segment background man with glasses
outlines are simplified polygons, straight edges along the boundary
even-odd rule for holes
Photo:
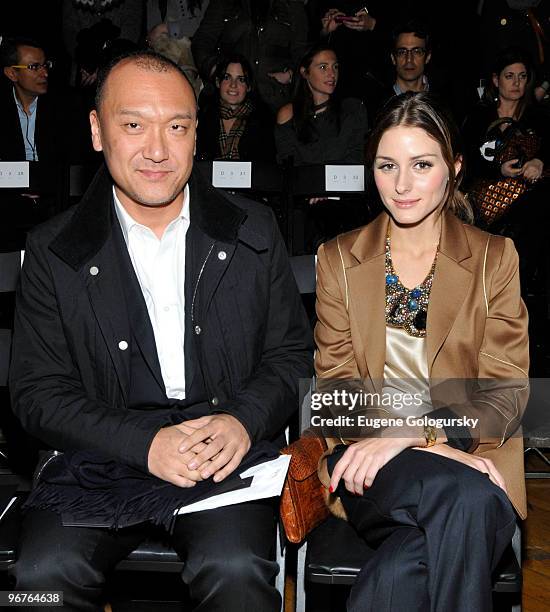
[[[431,65],[430,76],[427,75],[427,67],[432,61],[432,40],[430,31],[426,23],[418,19],[411,19],[396,26],[392,32],[392,42],[390,56],[394,69],[394,79],[392,84],[388,85],[381,99],[380,107],[390,98],[410,91],[417,92],[428,91],[439,98],[459,125],[462,121],[464,109],[468,108],[477,101],[474,96],[475,90],[465,85],[461,77],[446,58],[437,66]],[[439,42],[436,48],[440,51],[444,32],[438,30]]]
[[[419,22],[412,21],[397,27],[393,33],[393,48],[391,52],[391,59],[395,68],[396,76],[393,90],[396,95],[410,91],[428,91],[430,87],[425,71],[425,67],[431,59],[430,38],[425,26]]]
[[[64,201],[62,195],[66,189],[66,175],[69,163],[81,163],[91,146],[85,113],[73,90],[52,91],[49,81],[53,65],[40,43],[29,38],[12,38],[3,40],[0,46],[0,61],[4,77],[0,79],[0,161],[21,161],[38,162],[30,166],[30,187],[18,196],[12,193],[0,194],[0,201],[12,214],[10,222],[16,227],[38,221],[58,211]]]
[[[0,143],[0,158],[4,161],[37,161],[48,157],[56,141],[56,135],[52,130],[50,100],[45,97],[48,91],[48,78],[52,63],[46,59],[46,53],[36,41],[23,39],[11,39],[2,43],[1,54],[3,73],[10,83],[2,92],[0,102],[3,139]]]

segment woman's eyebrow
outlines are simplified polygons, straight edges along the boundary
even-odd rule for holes
[[[424,153],[426,154],[422,154],[411,157],[410,159],[414,160],[429,157],[437,157],[437,154],[433,153]],[[375,160],[382,160],[395,161],[392,157],[379,155],[381,156],[376,156]]]

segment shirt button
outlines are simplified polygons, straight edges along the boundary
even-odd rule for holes
[[[222,261],[226,259],[227,255],[225,251],[221,251],[219,252],[218,253],[218,259]]]
[[[200,335],[202,331],[200,326],[196,325],[198,326],[195,326],[194,330],[196,335]]]
[[[123,351],[127,350],[128,346],[128,345],[127,341],[123,340],[118,343],[118,345],[119,349]]]
[[[217,397],[213,397],[211,401],[211,403],[213,406],[217,406],[219,403],[219,401]]]
[[[93,276],[95,276],[99,274],[99,268],[96,266],[91,266],[89,270],[89,273]]]

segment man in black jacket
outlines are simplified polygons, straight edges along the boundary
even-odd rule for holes
[[[311,336],[274,217],[266,207],[216,191],[191,172],[195,142],[196,104],[191,86],[173,63],[147,51],[116,61],[99,83],[96,108],[90,115],[94,148],[103,151],[107,168],[100,172],[79,205],[37,229],[29,237],[17,303],[10,385],[15,411],[27,430],[58,451],[88,449],[183,488],[211,477],[218,483],[236,469],[251,445],[263,440],[278,441],[297,403],[297,379],[311,375]],[[279,610],[281,599],[271,583],[278,570],[273,560],[274,510],[269,500],[184,515],[177,520],[170,541],[186,563],[182,577],[201,611]],[[102,611],[102,591],[106,573],[148,534],[144,526],[115,531],[99,528],[63,526],[58,513],[33,509],[26,515],[15,569],[16,589],[63,589],[66,609]]]
[[[210,81],[216,66],[222,56],[237,53],[244,56],[252,67],[259,95],[274,113],[291,99],[291,83],[294,70],[306,49],[307,43],[307,19],[302,0],[211,0],[198,29],[193,38],[192,52],[204,82]]]

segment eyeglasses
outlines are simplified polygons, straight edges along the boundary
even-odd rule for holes
[[[410,49],[401,47],[396,49],[394,53],[399,58],[404,58],[410,55],[417,57],[423,57],[426,53],[426,47],[415,47]]]
[[[10,66],[11,68],[22,69],[27,69],[34,72],[37,72],[42,69],[49,70],[53,69],[53,62],[50,60],[48,60],[43,63],[35,63],[24,65],[14,65]]]

